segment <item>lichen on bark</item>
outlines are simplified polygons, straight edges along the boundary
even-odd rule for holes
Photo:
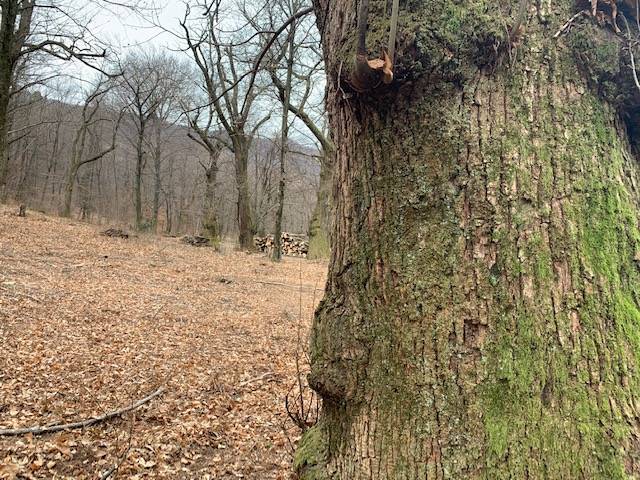
[[[326,294],[315,316],[311,345],[312,369],[309,381],[325,400],[318,430],[322,432],[322,472],[330,479],[505,478],[623,479],[640,473],[638,407],[640,344],[638,245],[639,174],[626,111],[611,93],[615,88],[600,88],[593,78],[608,78],[617,89],[628,80],[618,38],[608,31],[596,40],[602,52],[579,53],[585,44],[578,36],[596,27],[588,16],[558,40],[553,35],[574,12],[573,1],[546,4],[436,1],[404,2],[399,68],[406,72],[390,89],[344,98],[345,83],[337,77],[344,58],[327,55],[329,114],[336,145],[334,241]],[[316,5],[323,18],[325,52],[348,52],[355,2],[320,3]],[[515,22],[521,5],[526,4],[526,34],[517,43],[506,33]],[[617,60],[596,67],[607,51],[617,54]]]

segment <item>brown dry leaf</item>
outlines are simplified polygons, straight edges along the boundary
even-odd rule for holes
[[[17,475],[21,470],[21,469],[18,465],[14,463],[10,457],[5,457],[0,466],[0,479],[15,479]]]
[[[138,464],[145,468],[145,469],[154,467],[156,464],[156,462],[152,460],[146,461],[145,459],[141,458],[138,459]]]
[[[30,469],[33,471],[39,470],[44,464],[44,458],[39,455],[38,458],[33,461],[30,466]]]
[[[177,239],[148,236],[123,240],[100,236],[100,228],[34,213],[25,219],[3,214],[7,207],[0,206],[0,341],[0,370],[1,428],[12,428],[82,420],[127,406],[165,384],[167,392],[130,415],[84,429],[44,436],[0,437],[0,478],[94,479],[128,451],[117,475],[127,479],[218,478],[290,479],[291,471],[290,439],[294,443],[299,432],[291,423],[284,408],[284,398],[295,379],[295,356],[299,336],[305,342],[314,307],[321,298],[327,264],[290,258],[277,265],[261,256],[238,253],[221,254],[180,244]]]
[[[94,453],[94,456],[99,459],[104,457],[108,455],[108,452],[105,450],[99,450]]]

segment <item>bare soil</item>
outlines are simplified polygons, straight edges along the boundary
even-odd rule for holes
[[[234,252],[219,254],[208,248],[196,248],[180,243],[178,239],[147,235],[125,239],[100,236],[102,228],[29,211],[26,218],[16,217],[17,209],[0,206],[0,429],[73,422],[128,406],[164,385],[165,392],[130,414],[88,428],[38,436],[0,437],[0,478],[99,478],[114,465],[120,466],[110,478],[291,479],[292,447],[300,433],[288,418],[284,405],[285,396],[296,380],[295,354],[306,341],[314,306],[322,295],[327,264],[289,258],[276,265],[262,255]]]

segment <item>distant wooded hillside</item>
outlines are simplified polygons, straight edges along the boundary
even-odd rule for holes
[[[135,219],[134,186],[136,175],[136,127],[134,117],[124,114],[114,138],[113,132],[119,114],[114,107],[90,104],[83,115],[83,105],[53,100],[34,93],[22,96],[16,108],[10,138],[9,175],[7,187],[8,195],[32,208],[51,213],[60,213],[64,209],[70,170],[74,161],[80,163],[71,196],[71,216],[92,222],[133,225]],[[190,137],[188,128],[179,122],[172,123],[152,118],[144,143],[144,160],[141,175],[143,216],[149,226],[153,225],[154,197],[158,195],[159,202],[157,231],[173,234],[199,232],[201,228],[208,153]],[[320,168],[315,152],[295,143],[290,143],[287,159],[287,185],[283,223],[285,231],[306,233],[316,200]],[[248,173],[256,233],[271,232],[277,201],[276,195],[279,176],[278,139],[256,137],[252,143]],[[236,213],[237,195],[233,157],[229,151],[223,150],[218,165],[216,199],[222,236],[234,236],[237,231]]]

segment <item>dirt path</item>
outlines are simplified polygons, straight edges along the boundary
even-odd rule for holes
[[[261,256],[236,253],[222,255],[203,249],[186,246],[171,238],[144,237],[127,240],[103,237],[96,227],[30,212],[26,219],[13,216],[13,211],[0,207],[0,429],[74,421],[124,407],[166,384],[166,392],[131,415],[82,430],[40,436],[0,437],[0,478],[97,478],[124,457],[116,478],[290,479],[291,450],[288,437],[294,441],[298,434],[284,411],[284,397],[296,378],[294,362],[299,324],[305,340],[314,305],[322,295],[326,264],[291,258],[277,266]]]

